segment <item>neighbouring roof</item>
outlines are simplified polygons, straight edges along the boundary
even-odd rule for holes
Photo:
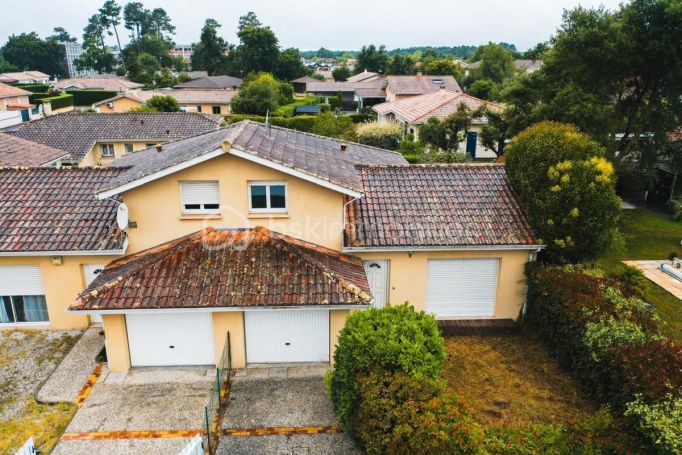
[[[415,96],[391,102],[382,103],[372,107],[373,110],[379,114],[384,115],[388,113],[392,113],[397,116],[412,124],[420,124],[425,122],[432,117],[443,119],[458,111],[461,104],[464,104],[473,111],[484,105],[488,105],[491,109],[498,110],[503,109],[500,105],[483,100],[461,92],[456,92],[443,89],[437,91],[422,95]]]
[[[268,127],[261,123],[244,120],[217,131],[199,135],[164,145],[162,151],[158,152],[152,148],[126,155],[111,164],[111,166],[130,167],[116,179],[107,182],[100,188],[100,192],[108,191],[171,167],[221,149],[226,142],[234,149],[255,158],[262,159],[360,193],[363,188],[355,164],[406,164],[407,162],[399,153],[274,126]],[[346,145],[346,151],[341,151],[341,144]]]
[[[458,92],[462,91],[454,76],[450,75],[391,75],[386,76],[387,84],[387,88],[397,95],[419,95],[435,91],[443,88],[450,91]]]
[[[143,87],[143,84],[133,82],[125,78],[112,76],[94,76],[92,77],[84,77],[65,79],[59,81],[54,85],[61,90],[72,88],[83,89],[97,89],[105,91],[124,92]]]
[[[523,72],[531,71],[539,69],[543,64],[542,60],[532,59],[531,60],[527,59],[518,59],[514,61],[515,69]]]
[[[306,91],[310,93],[320,93],[335,94],[339,92],[353,92],[357,94],[368,93],[375,97],[385,97],[385,90],[386,83],[385,79],[381,78],[370,81],[356,82],[322,82],[318,81],[307,83],[306,87]]]
[[[320,82],[320,81],[310,76],[304,76],[292,80],[289,82],[294,83],[305,83],[316,82]]]
[[[238,88],[243,85],[243,80],[238,78],[224,75],[220,76],[210,76],[192,80],[176,85],[175,88],[183,89],[187,88],[204,89],[227,89]]]
[[[347,247],[447,247],[501,245],[534,245],[538,243],[522,209],[512,191],[503,164],[455,164],[449,165],[357,166],[366,192],[364,197],[351,204],[347,219],[352,221]]]
[[[268,230],[261,227],[241,229],[219,230],[209,228],[111,262],[70,306],[70,310],[105,310],[144,309],[299,306],[364,305],[371,303],[371,294],[361,259]]]
[[[118,250],[123,248],[125,234],[117,228],[116,221],[117,202],[110,200],[99,200],[94,197],[95,190],[102,182],[116,177],[123,170],[90,168],[58,169],[46,168],[0,168],[0,252],[7,253],[108,250]]]
[[[0,166],[23,166],[28,167],[41,166],[69,155],[65,151],[57,149],[41,144],[33,142],[8,134],[0,133]]]
[[[172,141],[202,133],[219,129],[224,121],[221,117],[206,114],[189,112],[157,113],[90,113],[72,112],[47,117],[25,124],[13,134],[19,137],[69,152],[75,160],[82,160],[98,141],[123,141],[127,140],[156,141]]]
[[[16,97],[21,96],[29,96],[33,94],[28,91],[9,85],[0,82],[0,98]]]
[[[23,72],[10,72],[0,73],[0,81],[5,82],[13,82],[11,83],[30,81],[38,80],[49,79],[50,76],[46,74],[39,71],[25,71]]]
[[[347,82],[360,82],[378,78],[382,77],[381,76],[381,75],[377,73],[365,70],[362,72],[354,75],[348,78],[347,77]]]
[[[161,95],[164,96],[171,96],[177,100],[181,104],[189,103],[190,104],[230,104],[232,100],[239,92],[236,90],[210,90],[188,89],[162,89],[158,90],[141,91],[134,93],[135,97],[146,102],[153,96]]]

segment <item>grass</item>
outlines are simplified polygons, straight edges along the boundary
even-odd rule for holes
[[[77,408],[74,403],[45,404],[37,402],[33,395],[52,370],[70,350],[77,340],[75,336],[67,334],[59,336],[40,330],[5,331],[0,336],[0,352],[9,353],[0,357],[0,367],[4,371],[0,383],[0,415],[4,416],[0,421],[0,454],[15,452],[29,437],[33,437],[35,445],[46,454],[50,452],[75,413]]]
[[[623,249],[613,249],[598,261],[597,265],[608,273],[616,273],[623,268],[622,260],[647,260],[664,259],[672,252],[682,253],[682,248],[679,243],[682,238],[682,223],[673,221],[652,211],[641,209],[623,211],[620,229],[624,237],[625,245]],[[645,280],[643,288],[644,298],[655,305],[656,309],[664,324],[664,333],[677,341],[682,343],[682,301],[649,280]]]
[[[464,400],[481,423],[509,424],[554,423],[572,423],[593,416],[597,409],[590,401],[582,397],[576,382],[561,369],[542,343],[526,334],[500,336],[459,336],[446,338],[445,346],[448,356],[443,377],[448,381],[449,388]]]
[[[297,107],[306,105],[317,104],[319,103],[319,97],[310,95],[304,96],[295,96],[293,102],[279,107],[271,113],[273,116],[290,117],[294,115],[294,112]]]

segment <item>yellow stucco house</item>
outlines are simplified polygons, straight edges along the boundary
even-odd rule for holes
[[[164,143],[219,129],[224,122],[222,117],[209,114],[183,112],[163,113],[123,113],[109,114],[86,112],[72,112],[50,116],[25,124],[14,133],[17,137],[64,151],[69,154],[70,159],[62,159],[62,163],[83,166],[105,166],[126,154]]]
[[[128,112],[132,109],[137,109],[143,106],[152,96],[172,96],[178,103],[182,112],[196,112],[217,115],[229,115],[231,111],[231,100],[238,94],[238,90],[217,90],[195,89],[160,89],[156,90],[135,91],[123,94],[95,103],[92,107],[98,112],[104,113],[121,112]]]
[[[511,190],[502,165],[409,165],[398,153],[246,121],[217,130],[124,156],[105,169],[77,170],[98,173],[101,184],[92,192],[85,190],[102,221],[99,240],[103,253],[93,258],[90,250],[57,266],[56,251],[45,252],[40,264],[50,327],[62,326],[51,317],[58,313],[76,326],[102,318],[110,371],[125,371],[133,367],[216,364],[229,331],[233,367],[267,363],[331,362],[338,333],[351,311],[406,301],[443,319],[517,319],[524,301],[524,266],[540,248]],[[39,262],[37,258],[19,258],[10,252],[4,260],[13,266]],[[64,292],[47,285],[61,279]],[[27,175],[15,170],[6,172],[14,178]],[[89,280],[89,265],[99,266]],[[90,233],[85,226],[74,234]],[[73,267],[66,277],[64,266]]]

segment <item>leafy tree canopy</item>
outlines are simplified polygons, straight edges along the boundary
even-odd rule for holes
[[[238,94],[233,99],[231,103],[233,112],[242,114],[265,115],[269,112],[270,114],[281,105],[287,104],[293,101],[293,89],[290,84],[277,81],[270,73],[255,73],[246,79]]]
[[[226,41],[218,35],[218,29],[222,26],[215,20],[210,18],[206,20],[201,32],[200,42],[196,46],[192,58],[192,68],[195,70],[203,70],[207,71],[209,75],[223,75],[228,73],[228,60],[226,53],[229,47]]]
[[[355,66],[355,72],[358,73],[365,71],[375,72],[385,74],[388,66],[388,54],[384,45],[377,47],[373,44],[367,46],[363,46],[357,57],[357,62]]]
[[[440,59],[432,60],[423,66],[423,72],[428,75],[453,75],[457,80],[461,80],[463,76],[463,72],[461,66],[451,59],[444,58]]]
[[[339,67],[335,68],[332,72],[332,76],[336,82],[342,82],[346,81],[350,76],[351,78],[352,72],[345,63]]]
[[[411,56],[405,56],[398,54],[390,59],[386,70],[386,74],[393,75],[410,75],[416,73],[415,63]]]
[[[58,42],[52,39],[42,40],[36,32],[33,32],[10,36],[0,52],[7,63],[6,67],[14,67],[21,71],[28,70],[38,70],[50,75],[61,75],[63,71],[62,66],[62,54]]]

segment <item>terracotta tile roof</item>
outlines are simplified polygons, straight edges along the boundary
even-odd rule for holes
[[[500,105],[483,100],[461,92],[456,92],[443,89],[426,94],[411,97],[392,102],[383,103],[373,106],[373,110],[380,114],[392,113],[397,116],[412,124],[418,124],[425,123],[430,117],[435,117],[441,120],[458,111],[460,104],[464,103],[467,107],[473,111],[484,105],[488,105],[492,109],[499,110],[503,108]]]
[[[110,200],[97,200],[94,195],[95,190],[102,182],[114,177],[122,171],[118,169],[77,168],[73,169],[37,168],[0,168],[0,252],[30,252],[101,250],[121,249],[125,235],[116,228],[116,212],[118,204]]]
[[[30,96],[32,93],[28,91],[9,85],[0,82],[0,98],[4,98],[22,96]]]
[[[354,92],[371,90],[375,93],[379,92],[385,96],[384,89],[386,85],[385,78],[377,79],[376,80],[359,82],[321,82],[319,81],[307,83],[306,87],[306,91],[312,93],[326,93],[349,92]]]
[[[10,72],[0,73],[0,81],[9,81],[14,83],[19,82],[31,81],[38,80],[49,79],[50,75],[37,71],[26,71],[22,72]]]
[[[242,121],[217,131],[199,135],[164,145],[161,153],[152,148],[126,155],[110,165],[130,167],[116,179],[102,186],[101,191],[110,190],[172,166],[220,149],[226,141],[235,149],[333,183],[355,191],[363,190],[355,164],[407,164],[406,160],[398,153],[377,148],[338,140],[273,126],[268,130],[264,124],[250,121]],[[346,151],[341,151],[341,144],[346,144]]]
[[[308,76],[304,76],[292,80],[289,82],[294,83],[305,83],[316,82],[320,82],[320,81],[312,77]]]
[[[390,75],[386,76],[387,84],[387,88],[397,95],[419,95],[432,92],[438,90],[442,87],[449,91],[460,92],[462,91],[455,78],[451,75]],[[441,81],[441,83],[436,83],[436,81]]]
[[[451,165],[367,166],[358,166],[365,190],[365,196],[349,206],[348,218],[351,222],[348,247],[460,246],[485,245],[532,245],[537,243],[532,230],[509,185],[504,166],[500,164],[459,164]]]
[[[67,79],[63,79],[57,82],[55,86],[60,89],[67,89],[71,88],[84,89],[97,89],[106,91],[125,92],[143,87],[143,84],[136,83],[122,77],[104,76],[95,76],[91,77],[84,77]]]
[[[81,160],[92,148],[99,141],[125,140],[158,141],[172,141],[202,133],[219,129],[223,122],[222,117],[199,113],[180,112],[168,113],[87,113],[74,112],[50,116],[25,124],[13,134],[19,137],[66,151],[76,160]]]
[[[377,73],[364,70],[364,71],[361,72],[352,76],[347,79],[347,82],[360,82],[375,79],[383,77],[381,75]]]
[[[187,88],[200,89],[227,89],[238,88],[243,85],[243,80],[238,78],[224,75],[220,76],[209,76],[192,80],[176,85],[175,88],[183,89]]]
[[[135,97],[145,102],[153,96],[161,95],[164,96],[171,96],[177,100],[181,104],[187,103],[208,104],[230,104],[232,99],[239,93],[238,90],[210,90],[188,89],[162,89],[160,90],[139,91],[134,93]]]
[[[100,310],[182,308],[361,305],[370,303],[371,295],[361,259],[270,231],[261,227],[241,229],[219,230],[209,228],[135,254],[113,261],[70,306],[71,310]]]
[[[69,156],[65,151],[29,141],[9,134],[0,133],[0,166],[23,166],[27,167],[40,166],[62,157]]]

